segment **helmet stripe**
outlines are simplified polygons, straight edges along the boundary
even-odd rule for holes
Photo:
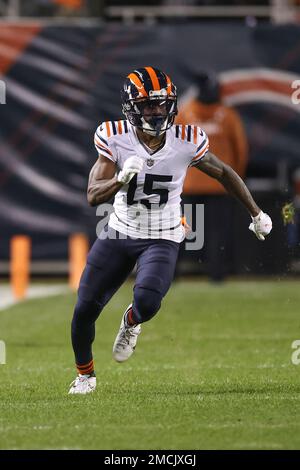
[[[167,75],[166,74],[167,82],[167,94],[169,95],[171,93],[172,89],[172,84],[169,76]]]
[[[155,71],[152,67],[145,67],[150,77],[153,87],[154,90],[157,91],[161,89],[157,75]]]
[[[128,75],[128,77],[131,81],[136,87],[139,92],[144,96],[148,96],[146,91],[141,81],[138,76],[134,73],[132,73]]]

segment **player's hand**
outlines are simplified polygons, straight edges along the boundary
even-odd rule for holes
[[[270,217],[265,213],[263,211],[259,211],[261,212],[257,215],[258,216],[252,217],[252,222],[249,226],[249,230],[253,231],[258,239],[262,241],[266,240],[265,239],[265,236],[269,234],[271,232],[272,228],[272,221]]]
[[[128,158],[125,162],[123,168],[119,173],[117,177],[118,181],[124,184],[128,184],[135,174],[138,174],[142,169],[144,164],[144,160],[136,156],[135,156]]]
[[[186,218],[187,217],[183,216],[181,218],[181,223],[184,229],[185,235],[186,238],[189,233],[190,233],[192,229],[191,228],[187,222]]]

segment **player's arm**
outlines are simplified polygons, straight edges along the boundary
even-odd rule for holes
[[[244,182],[232,168],[223,162],[213,154],[208,151],[202,159],[194,167],[219,181],[229,193],[236,197],[246,208],[252,217],[258,216],[260,209],[255,202],[252,196]]]
[[[269,216],[266,214],[258,207],[246,185],[236,172],[229,166],[216,157],[215,155],[208,151],[205,155],[194,167],[208,175],[218,180],[228,192],[241,202],[248,211],[252,218],[252,223],[249,227],[256,235],[260,240],[264,240],[264,235],[266,235],[272,230],[272,222]]]
[[[98,159],[92,168],[90,172],[88,184],[87,194],[87,198],[88,202],[91,206],[95,206],[105,202],[111,199],[119,190],[123,184],[122,182],[118,181],[116,173],[116,164],[112,161],[105,157],[100,155]]]
[[[115,195],[124,184],[128,184],[134,175],[140,172],[143,166],[143,160],[138,157],[129,157],[124,164],[123,169],[116,176],[117,168],[116,163],[109,159],[101,155],[100,156],[90,172],[87,193],[87,198],[90,205],[95,206],[108,201]]]

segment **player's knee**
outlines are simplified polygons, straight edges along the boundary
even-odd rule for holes
[[[160,308],[162,298],[160,293],[151,289],[140,287],[136,287],[134,291],[134,298],[133,309],[134,319],[139,323],[141,323],[149,320],[157,313]]]

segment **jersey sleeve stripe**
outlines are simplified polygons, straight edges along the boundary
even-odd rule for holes
[[[128,125],[126,120],[124,120],[123,123],[125,131],[125,133],[128,133]]]
[[[191,125],[188,125],[187,128],[187,138],[188,142],[191,142]]]
[[[111,136],[110,124],[109,122],[105,122],[106,129],[108,138]]]
[[[122,121],[118,121],[118,134],[122,134]]]
[[[199,146],[196,151],[196,153],[200,151],[207,142],[207,139],[205,139]]]
[[[185,125],[182,125],[182,129],[181,138],[183,141],[185,138]]]
[[[179,125],[177,125],[175,126],[176,134],[176,138],[179,138]]]
[[[113,156],[110,151],[107,150],[103,147],[101,147],[96,144],[95,144],[97,151],[101,154],[105,154],[106,156],[113,157]]]
[[[100,152],[104,150],[105,151],[110,155],[113,156],[111,151],[102,144],[100,142],[96,137],[94,141],[94,142],[97,148]]]
[[[106,151],[106,150],[98,148],[98,146],[96,146],[96,148],[98,152],[98,156],[100,156],[100,155],[106,158],[107,158],[115,163],[113,156]]]
[[[198,138],[197,140],[198,135],[198,131],[197,126],[194,126],[193,141],[194,144],[197,144]]]
[[[196,164],[202,160],[202,159],[206,154],[209,148],[209,144],[207,147],[201,155],[202,156],[198,156],[198,158],[195,157],[191,162],[189,165],[189,167],[192,167],[198,165]]]
[[[116,136],[117,132],[116,126],[114,121],[111,121],[113,133],[114,136],[115,134]]]
[[[100,135],[99,135],[98,131],[96,131],[96,135],[98,139],[99,139],[107,146],[108,146],[108,142]]]
[[[207,140],[206,142],[206,146],[192,159],[192,163],[193,162],[199,158],[204,155],[204,153],[208,150],[209,146],[209,142]]]

